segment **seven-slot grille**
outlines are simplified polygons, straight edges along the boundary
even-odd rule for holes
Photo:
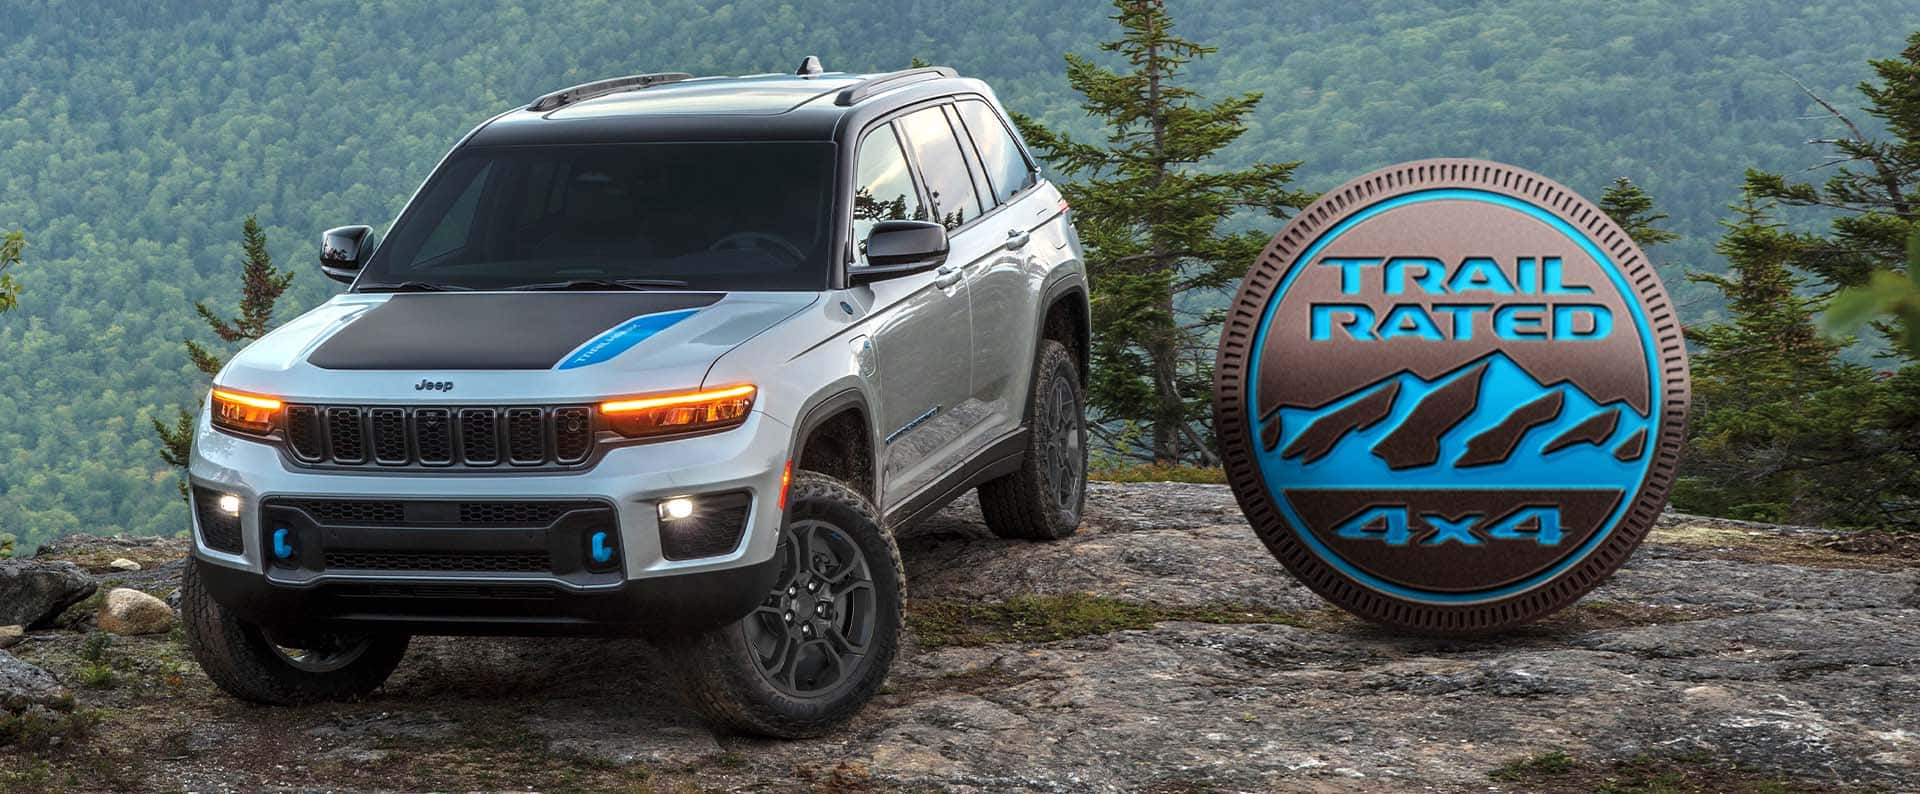
[[[286,407],[286,441],[295,460],[308,465],[395,467],[420,466],[571,466],[585,462],[594,444],[590,409],[584,406],[453,407],[327,406],[294,404]]]

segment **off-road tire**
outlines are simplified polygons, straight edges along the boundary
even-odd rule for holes
[[[831,688],[816,696],[799,696],[776,687],[761,670],[759,653],[751,646],[749,621],[760,620],[759,612],[716,629],[666,638],[660,643],[691,704],[710,721],[738,732],[778,738],[807,738],[827,733],[851,720],[884,683],[902,635],[905,604],[905,569],[892,535],[883,526],[871,502],[847,485],[818,473],[803,471],[793,474],[782,531],[811,522],[835,528],[860,549],[873,589],[873,626],[863,653]],[[768,596],[777,612],[780,594],[793,580],[783,563],[781,579]]]
[[[1076,363],[1066,347],[1055,340],[1045,340],[1037,360],[1027,409],[1028,445],[1019,470],[982,484],[978,489],[980,505],[989,529],[1001,538],[1042,541],[1055,540],[1071,536],[1080,524],[1086,493],[1087,449],[1083,397]],[[1073,495],[1063,500],[1056,477],[1071,480]],[[1066,443],[1064,431],[1076,434],[1077,448],[1053,449]]]
[[[407,635],[373,635],[359,656],[338,669],[318,673],[296,668],[278,653],[262,629],[239,619],[212,598],[200,581],[196,563],[189,561],[183,576],[181,602],[184,629],[189,648],[207,676],[224,691],[238,699],[270,705],[292,706],[351,699],[365,695],[380,687],[401,661],[408,644]]]

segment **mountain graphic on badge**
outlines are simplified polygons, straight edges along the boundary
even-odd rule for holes
[[[1216,378],[1216,424],[1230,483],[1255,530],[1278,559],[1306,584],[1337,604],[1371,620],[1429,633],[1482,633],[1525,623],[1574,602],[1624,562],[1662,509],[1677,459],[1688,393],[1685,353],[1671,305],[1650,264],[1612,220],[1564,187],[1510,166],[1466,160],[1410,163],[1370,174],[1324,196],[1278,234],[1246,279],[1222,335]]]

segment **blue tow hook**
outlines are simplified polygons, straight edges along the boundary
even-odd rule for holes
[[[609,543],[609,534],[604,531],[594,532],[590,540],[591,546],[590,550],[592,559],[596,564],[606,564],[612,559],[613,551]]]
[[[273,535],[273,551],[276,559],[287,560],[293,556],[294,549],[289,540],[290,531],[286,528],[277,528]]]

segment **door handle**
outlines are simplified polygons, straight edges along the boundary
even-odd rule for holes
[[[1029,231],[1022,229],[1014,229],[1009,231],[1004,247],[1006,250],[1016,250],[1026,245],[1029,241],[1031,236]]]
[[[963,269],[956,265],[944,265],[936,270],[933,284],[937,287],[943,289],[949,288],[959,283],[964,276]]]

